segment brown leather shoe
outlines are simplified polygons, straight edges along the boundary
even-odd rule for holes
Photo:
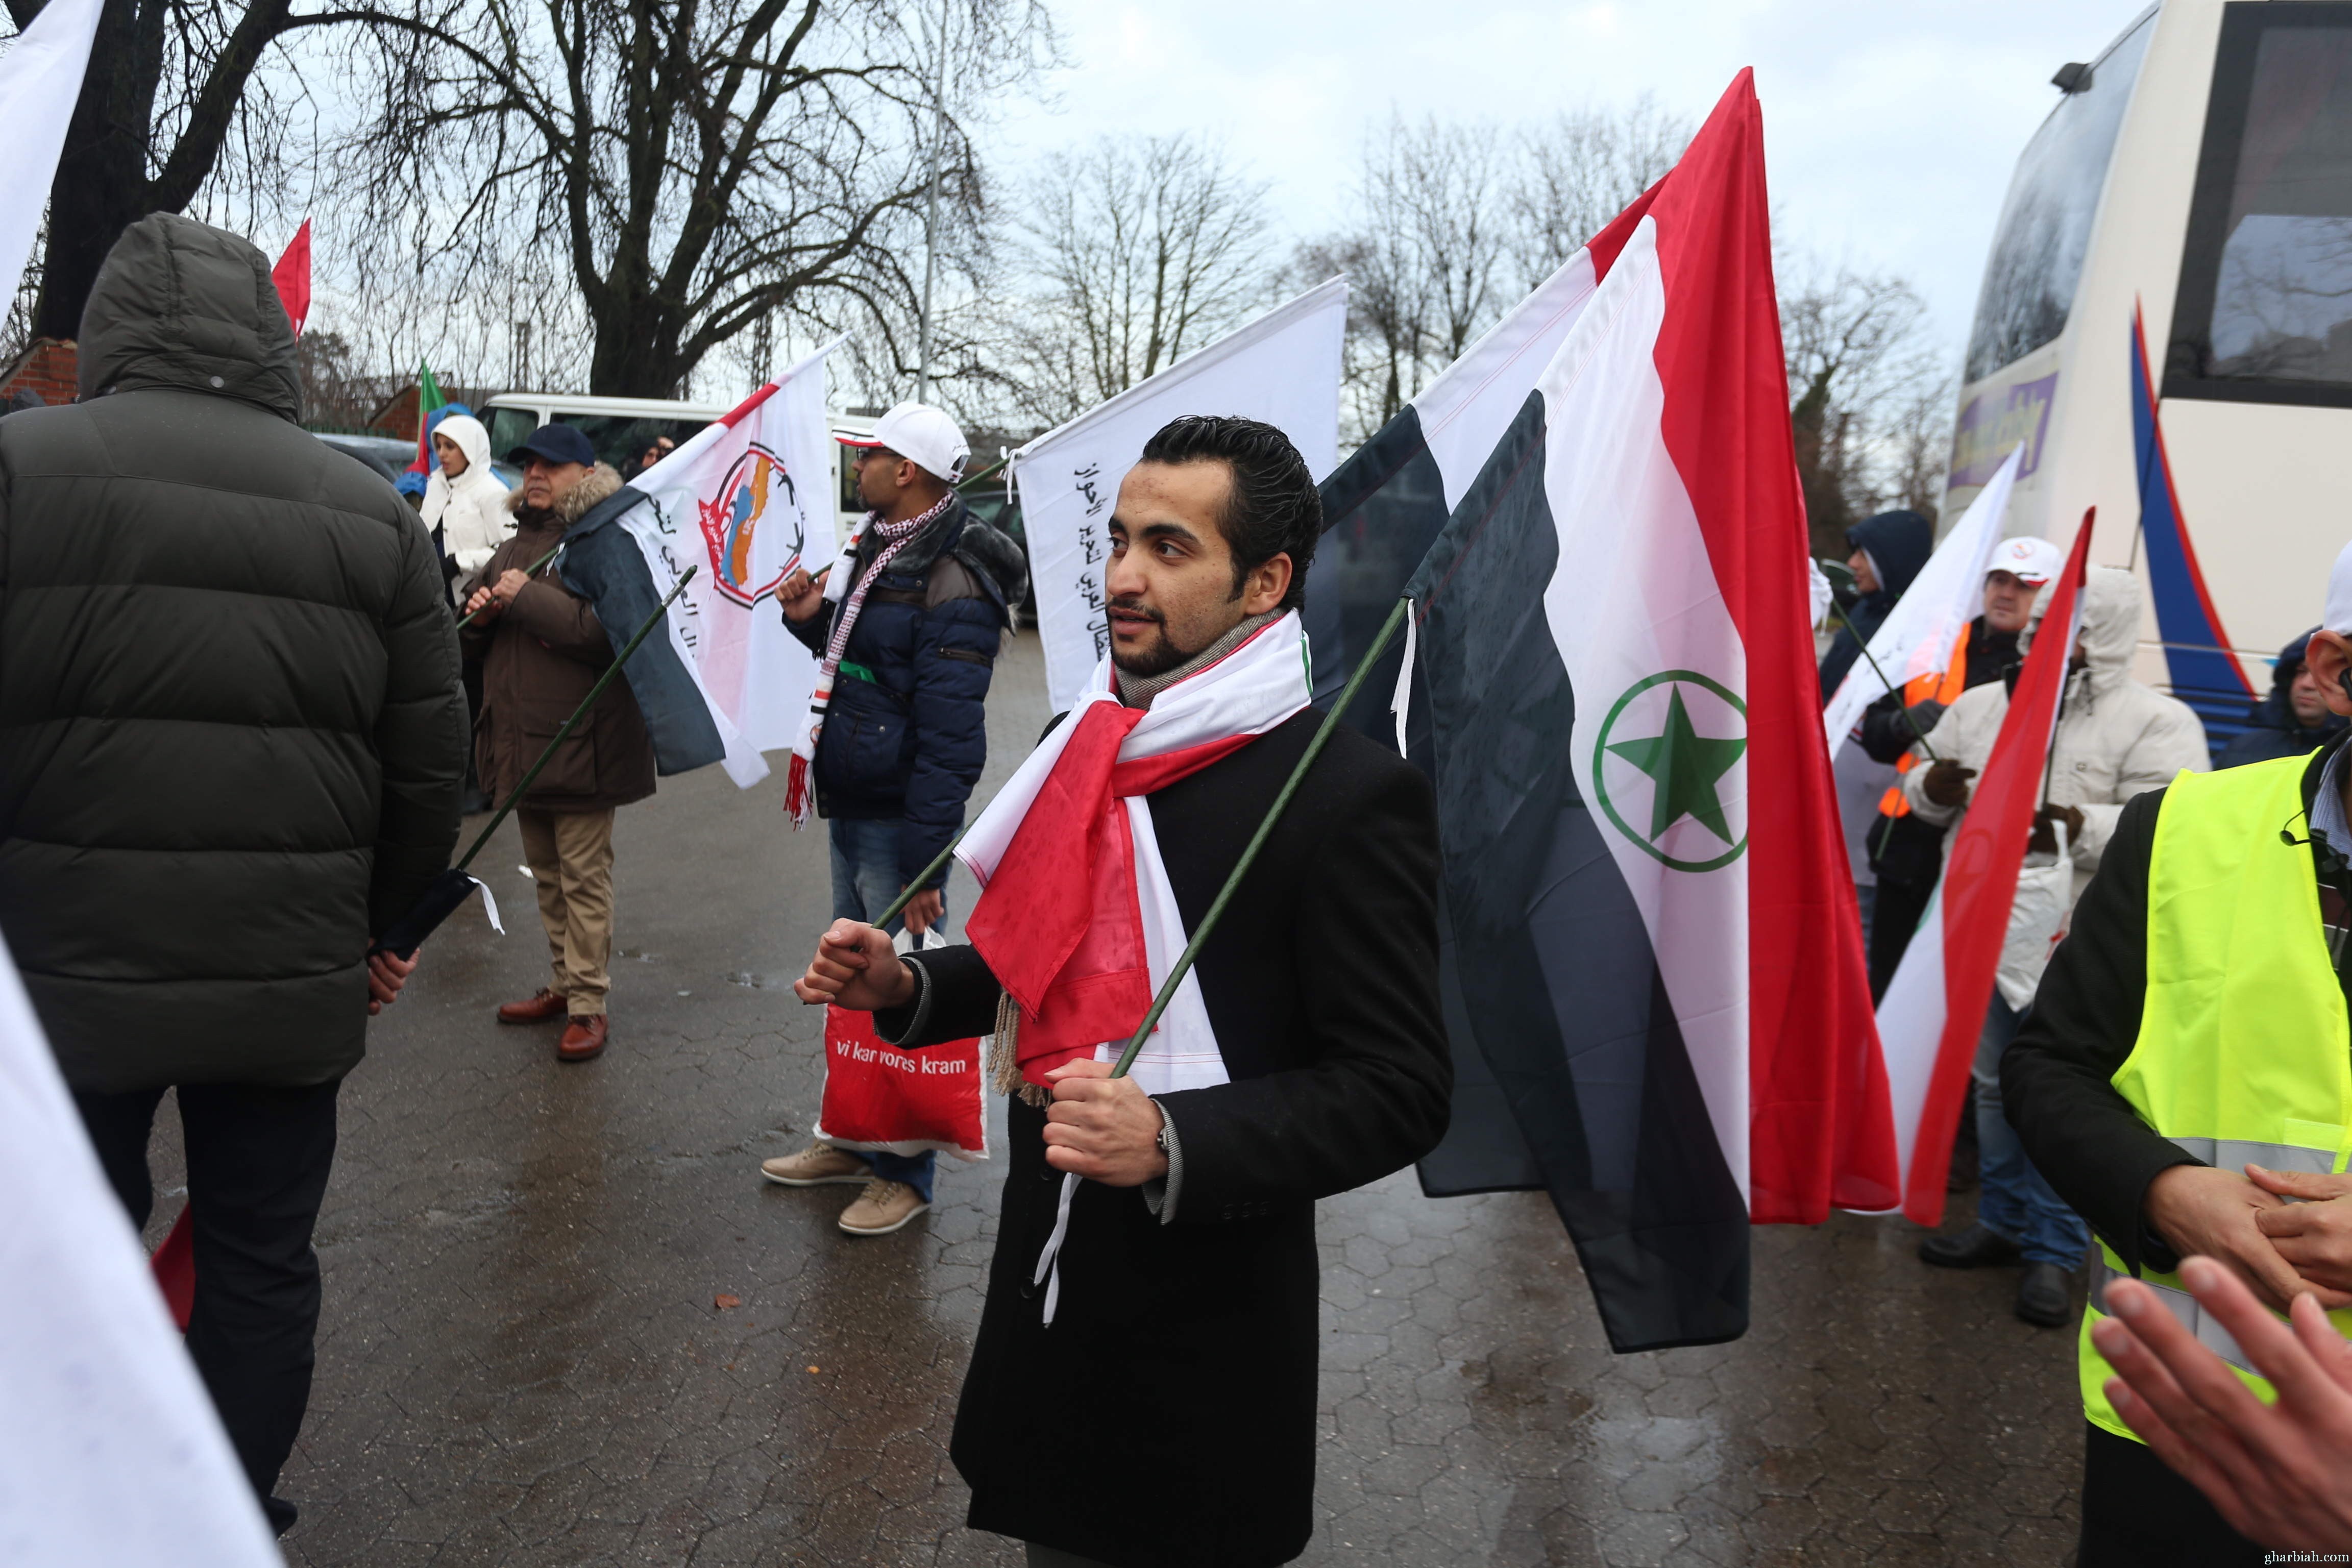
[[[551,989],[543,989],[527,1000],[501,1005],[497,1010],[498,1021],[505,1025],[528,1025],[550,1021],[565,1016],[568,1009],[567,997]]]
[[[607,1037],[607,1021],[604,1016],[572,1016],[559,1042],[557,1052],[559,1062],[581,1062],[590,1060],[601,1054],[605,1047]]]

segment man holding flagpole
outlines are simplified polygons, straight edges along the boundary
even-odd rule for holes
[[[853,440],[860,497],[871,510],[843,562],[821,588],[805,570],[793,572],[776,591],[787,628],[823,662],[787,774],[786,806],[797,826],[815,809],[829,820],[834,916],[861,921],[878,916],[934,862],[963,825],[965,804],[986,762],[985,699],[1023,568],[1017,546],[970,513],[954,487],[970,455],[965,437],[942,409],[904,402],[881,416],[869,437]],[[935,1153],[856,1152],[819,1141],[799,1153],[763,1161],[764,1179],[789,1186],[857,1184],[863,1189],[836,1222],[848,1236],[893,1234],[929,1208],[934,1190]],[[908,901],[899,925],[918,936],[946,921],[944,868]]]
[[[464,647],[482,662],[484,696],[475,728],[478,776],[495,799],[504,800],[517,789],[562,721],[587,697],[615,653],[595,605],[545,564],[572,527],[622,488],[617,473],[599,461],[584,435],[568,425],[539,427],[512,455],[524,465],[523,483],[508,498],[516,528],[477,574],[465,610],[476,617],[460,636]],[[644,712],[629,682],[609,686],[572,742],[555,751],[515,813],[551,951],[551,981],[530,997],[499,1007],[502,1025],[565,1022],[555,1052],[559,1062],[580,1063],[600,1056],[608,1042],[609,954],[614,932],[613,833],[616,808],[649,797],[656,790],[656,761]]]
[[[1002,1231],[950,1451],[973,1492],[971,1524],[1027,1542],[1029,1563],[1067,1568],[1267,1568],[1298,1555],[1312,1533],[1318,1305],[1313,1200],[1373,1180],[1427,1152],[1446,1126],[1451,1074],[1437,990],[1437,825],[1430,784],[1419,772],[1356,731],[1340,727],[1307,773],[1126,1079],[1111,1068],[1318,728],[1298,610],[1322,513],[1307,465],[1279,430],[1251,419],[1182,417],[1154,435],[1118,489],[1106,582],[1112,653],[958,847],[984,890],[966,926],[972,944],[898,958],[882,931],[837,920],[795,989],[804,1001],[871,1010],[882,1038],[909,1048],[988,1032],[995,1081],[1015,1090]],[[1110,1456],[1073,1479],[1072,1456]]]
[[[2058,574],[2064,557],[2053,545],[2039,538],[2019,537],[1999,544],[1984,578],[1982,612],[1963,628],[1943,669],[1930,671],[1885,694],[1864,711],[1859,738],[1865,753],[1905,774],[1928,759],[1915,746],[1963,692],[2004,677],[2020,658],[2020,635],[2030,622],[2037,593]],[[1866,839],[1877,889],[1867,935],[1873,997],[1883,996],[1927,907],[1941,868],[1945,825],[1915,816],[1899,776],[1885,791]]]

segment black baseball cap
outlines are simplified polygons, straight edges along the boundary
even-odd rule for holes
[[[537,428],[528,439],[514,447],[509,455],[516,462],[532,455],[552,463],[574,463],[593,467],[598,460],[596,452],[585,435],[569,425],[551,423]]]

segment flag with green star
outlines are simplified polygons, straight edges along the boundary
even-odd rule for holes
[[[1452,1128],[1421,1171],[1432,1194],[1540,1185],[1566,1221],[1616,1350],[1715,1342],[1745,1331],[1750,1224],[1821,1221],[1832,1206],[1888,1209],[1899,1196],[1894,1136],[1820,714],[1806,590],[1806,536],[1780,369],[1758,108],[1743,74],[1675,171],[1597,237],[1553,284],[1557,346],[1514,384],[1497,364],[1447,406],[1428,399],[1369,445],[1382,461],[1341,489],[1339,513],[1370,522],[1385,491],[1423,510],[1442,495],[1447,516],[1408,585],[1416,629],[1398,687],[1400,742],[1434,782],[1444,863],[1444,988],[1457,1068]],[[1474,460],[1463,432],[1515,402],[1517,407]]]

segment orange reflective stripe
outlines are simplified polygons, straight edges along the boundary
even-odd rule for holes
[[[1963,626],[1943,673],[1918,676],[1904,685],[1904,702],[1906,709],[1930,700],[1948,707],[1965,690],[1969,629]],[[1898,817],[1909,815],[1912,810],[1899,778],[1923,760],[1914,752],[1906,751],[1894,764],[1899,781],[1884,793],[1877,809],[1881,816]]]
[[[1966,690],[1967,654],[1969,629],[1964,626],[1956,643],[1942,679],[1934,695],[1934,700],[1948,707]]]

